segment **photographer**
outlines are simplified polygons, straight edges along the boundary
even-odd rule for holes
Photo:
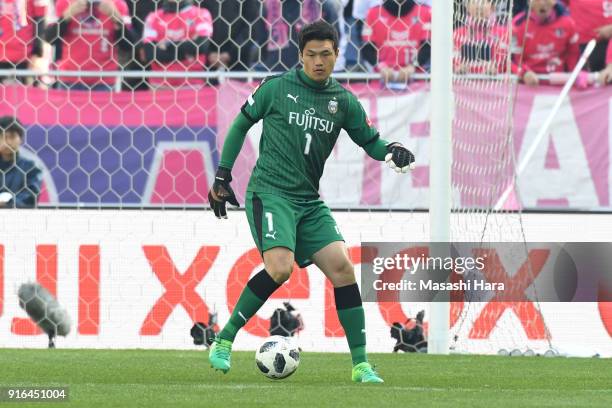
[[[0,208],[31,208],[36,206],[37,200],[41,189],[42,179],[42,171],[38,169],[33,161],[24,158],[18,153],[25,134],[25,130],[22,124],[15,117],[9,116],[4,116],[0,118]]]
[[[57,64],[59,70],[72,71],[114,71],[118,69],[117,48],[130,50],[134,42],[131,33],[131,21],[129,17],[127,5],[124,0],[57,0],[56,11],[59,19],[57,23],[50,25],[45,34],[45,40],[53,45],[62,44],[62,54]],[[57,86],[66,89],[97,90],[112,90],[116,78],[108,77],[60,77]]]

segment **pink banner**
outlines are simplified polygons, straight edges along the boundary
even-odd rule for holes
[[[43,166],[46,192],[42,202],[57,203],[162,205],[167,204],[206,205],[206,191],[217,164],[227,129],[256,84],[228,80],[218,87],[207,87],[197,91],[189,90],[125,93],[43,90],[18,86],[0,87],[0,114],[15,114],[29,127],[24,152]],[[510,183],[515,163],[521,163],[561,91],[558,87],[520,87],[515,101],[507,84],[482,82],[456,87],[453,156],[454,207],[492,207]],[[404,91],[383,90],[377,82],[350,85],[385,140],[404,142],[417,156],[417,167],[411,174],[398,176],[382,163],[372,160],[342,133],[321,179],[321,196],[333,208],[427,208],[429,204],[429,162],[437,158],[430,158],[429,123],[431,102],[427,84],[417,82]],[[520,176],[518,197],[526,208],[610,209],[610,163],[609,134],[611,87],[572,91],[556,116],[546,136]],[[260,123],[251,129],[233,171],[235,188],[241,202],[256,159],[261,129]],[[509,113],[513,112],[513,138],[507,138]]]
[[[539,147],[540,154],[535,155],[521,179],[522,196],[524,205],[528,207],[562,207],[594,209],[610,208],[610,182],[609,178],[610,166],[609,154],[610,142],[609,126],[610,118],[610,101],[612,97],[612,87],[570,91],[569,99],[562,106],[555,118],[547,136]],[[514,115],[514,145],[516,153],[520,160],[548,114],[561,89],[553,87],[526,88],[521,86]]]
[[[560,92],[560,87],[543,86],[535,88],[520,85],[514,101],[508,84],[496,83],[474,87],[467,84],[455,86],[456,109],[454,122],[453,179],[456,207],[492,207],[511,182],[516,164],[520,163],[548,115]],[[612,87],[572,90],[553,121],[548,133],[519,177],[519,197],[525,208],[609,209],[610,205],[609,114]],[[427,208],[429,183],[429,103],[428,86],[419,82],[401,93],[381,89],[377,82],[349,87],[364,105],[384,139],[401,141],[416,153],[418,168],[409,175],[397,178],[382,165],[363,155],[357,147],[336,148],[328,163],[335,170],[326,172],[322,180],[322,195],[333,207],[364,207]],[[228,83],[222,88],[222,105],[227,114],[224,121],[220,112],[220,129],[225,129],[235,115],[253,87],[240,83]],[[258,136],[248,138],[234,171],[239,192],[243,192],[255,160]],[[346,202],[346,179],[360,185]],[[334,185],[344,185],[342,194],[333,195]],[[351,169],[355,164],[361,168],[361,174],[356,177],[355,169]],[[512,128],[507,124],[513,111]],[[511,129],[514,138],[507,138],[507,132]],[[335,166],[334,160],[344,164]],[[338,144],[344,143],[341,135]]]

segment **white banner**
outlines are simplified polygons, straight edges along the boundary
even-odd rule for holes
[[[249,233],[244,211],[231,211],[229,220],[218,221],[210,212],[182,211],[15,210],[0,219],[0,347],[46,347],[46,338],[37,332],[18,304],[17,289],[21,283],[37,280],[53,292],[72,317],[72,333],[57,342],[59,348],[142,348],[187,349],[195,347],[189,334],[193,321],[208,322],[208,311],[217,311],[221,326],[225,323],[244,285],[251,274],[261,269],[262,265]],[[494,305],[494,314],[486,304],[454,308],[470,316],[465,319],[453,319],[452,334],[459,330],[459,349],[476,352],[496,352],[501,348],[531,348],[540,352],[548,348],[547,329],[553,346],[576,353],[612,355],[612,309],[609,304],[585,303],[564,304],[548,303],[539,305]],[[291,279],[261,309],[252,323],[237,336],[235,349],[255,349],[267,331],[273,310],[289,299],[303,317],[306,326],[299,334],[300,345],[307,351],[348,351],[333,305],[333,292],[320,271],[314,265],[306,270],[295,270]],[[424,213],[340,212],[334,214],[351,250],[352,259],[358,264],[360,241],[426,241],[428,237],[428,215]],[[530,214],[522,216],[528,241],[608,241],[612,225],[612,215],[561,215]],[[366,303],[368,349],[372,351],[391,351],[395,341],[389,335],[389,324],[413,316],[428,305]],[[514,214],[490,220],[500,229],[518,222]],[[460,224],[468,225],[478,220],[464,216]],[[517,271],[507,271],[508,277]]]

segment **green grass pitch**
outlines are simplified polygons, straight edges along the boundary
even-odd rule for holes
[[[302,353],[300,366],[294,375],[285,380],[277,381],[269,380],[256,371],[253,352],[233,352],[233,368],[226,376],[209,368],[205,351],[109,350],[28,350],[0,349],[0,386],[69,386],[70,401],[61,403],[9,403],[4,405],[22,408],[50,406],[58,408],[71,406],[92,407],[307,407],[437,407],[612,407],[612,365],[609,360],[531,357],[464,356],[436,356],[401,354],[371,354],[370,359],[385,380],[385,384],[354,384],[350,382],[350,358],[348,354],[320,353]]]

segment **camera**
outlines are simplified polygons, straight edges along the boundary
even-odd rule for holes
[[[293,335],[304,327],[300,313],[293,313],[297,310],[288,302],[283,302],[284,308],[277,308],[273,313],[270,319],[270,335],[277,335],[289,337],[293,336]]]
[[[211,346],[218,332],[217,317],[217,313],[209,313],[209,320],[207,324],[200,322],[196,322],[190,330],[190,334],[193,339],[194,345],[203,345],[207,347]]]
[[[423,327],[423,320],[425,313],[424,309],[417,314],[414,327],[409,329],[404,325],[398,322],[394,322],[390,330],[390,334],[392,338],[396,339],[396,344],[394,345],[393,352],[403,351],[406,352],[427,352],[427,342],[424,336]],[[410,318],[406,323],[410,322]]]

